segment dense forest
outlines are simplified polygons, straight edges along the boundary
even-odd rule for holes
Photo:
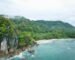
[[[33,38],[33,39],[37,40],[42,39],[46,39],[59,38],[74,38],[75,36],[75,27],[71,25],[68,23],[67,23],[60,21],[50,21],[38,20],[36,21],[30,20],[26,18],[20,16],[16,16],[16,17],[9,19],[11,20],[15,23],[16,27],[16,29],[17,29],[21,32],[20,36],[21,35],[23,34],[21,33],[30,33]]]
[[[11,17],[2,15],[0,15],[0,44],[2,40],[6,38],[6,39],[8,42],[9,47],[11,47],[11,48],[15,46],[15,47],[20,46],[18,47],[22,46],[33,45],[33,44],[35,40],[46,39],[62,38],[75,38],[75,27],[71,25],[68,23],[67,23],[60,21],[49,21],[45,20],[47,21],[41,20],[36,20],[36,21],[28,19],[24,17],[20,16]],[[12,41],[12,45],[11,43]]]

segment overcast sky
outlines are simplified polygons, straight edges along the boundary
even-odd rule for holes
[[[25,16],[27,18],[37,20],[38,19],[42,20],[40,19],[49,20],[60,20],[71,23],[71,24],[75,26],[75,0],[0,0],[0,14],[11,15],[12,16],[16,15],[20,16],[18,15],[23,16]]]

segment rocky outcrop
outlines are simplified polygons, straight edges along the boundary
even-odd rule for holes
[[[6,53],[7,54],[8,53],[8,49],[7,42],[6,38],[3,38],[3,41],[1,43],[1,49],[0,50]]]
[[[16,38],[10,39],[6,39],[8,38],[4,37],[0,44],[0,52],[1,50],[4,54],[8,54],[10,51],[15,50],[17,49],[18,45],[18,39]]]

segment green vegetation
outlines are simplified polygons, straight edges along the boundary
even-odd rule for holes
[[[60,21],[46,21],[40,20],[36,21],[30,20],[26,18],[20,16],[16,16],[16,17],[10,19],[16,24],[16,27],[21,33],[26,32],[30,32],[31,35],[33,39],[37,40],[42,39],[46,39],[59,38],[75,38],[75,27],[67,23]]]
[[[36,40],[45,39],[60,38],[75,38],[75,27],[67,23],[60,21],[46,21],[40,20],[36,21],[30,20],[24,17],[18,16],[16,16],[12,18],[10,17],[11,18],[6,18],[6,16],[4,16],[0,15],[0,44],[3,39],[3,38],[7,37],[6,38],[8,42],[8,44],[10,47],[19,46],[19,47],[24,46],[33,45],[34,41]],[[13,44],[10,43],[13,42]]]

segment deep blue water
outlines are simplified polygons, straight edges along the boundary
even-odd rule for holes
[[[37,47],[34,47],[35,51],[34,56],[32,56],[28,53],[27,52],[23,52],[23,56],[27,59],[25,60],[75,60],[75,40],[60,40],[56,41],[53,41],[55,42],[45,44],[41,44]],[[23,59],[16,58],[14,59],[12,60],[21,60]]]

